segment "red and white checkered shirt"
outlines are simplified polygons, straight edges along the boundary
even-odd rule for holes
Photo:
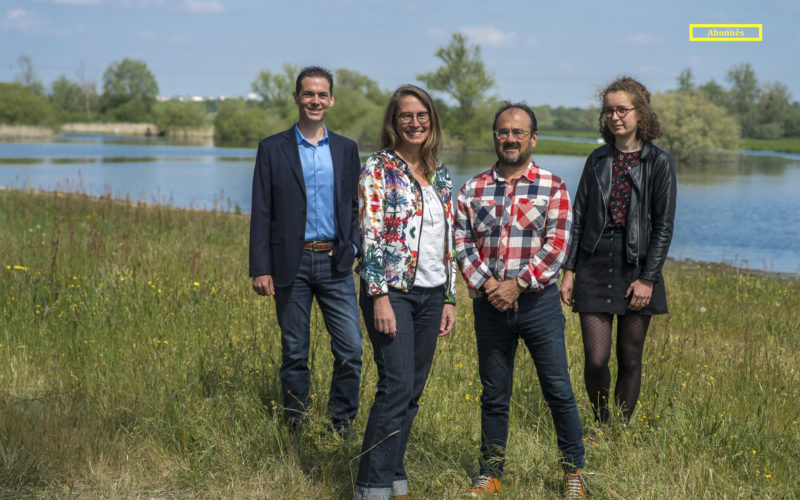
[[[565,183],[558,177],[540,168],[532,160],[525,174],[508,184],[497,171],[497,165],[467,181],[458,193],[455,234],[457,259],[464,277],[469,285],[471,298],[482,296],[481,288],[490,277],[503,281],[519,277],[532,285],[531,290],[540,290],[556,282],[560,268],[568,253],[572,224],[571,204]]]

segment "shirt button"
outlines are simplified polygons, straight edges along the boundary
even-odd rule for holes
[[[610,290],[612,288],[612,284],[609,284],[608,287]]]
[[[609,256],[613,257],[614,253],[613,255],[613,252],[609,252]]]
[[[613,268],[609,268],[609,273],[613,273]]]
[[[611,303],[611,299],[607,299],[606,301],[607,303]]]

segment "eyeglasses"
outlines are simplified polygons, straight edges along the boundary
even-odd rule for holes
[[[605,108],[601,111],[607,118],[611,118],[615,112],[620,119],[625,117],[628,113],[636,109],[636,107],[627,108],[623,107],[618,107],[616,108]]]
[[[430,119],[430,112],[420,112],[415,114],[411,113],[401,113],[397,115],[398,120],[401,124],[406,125],[412,123],[413,119],[416,117],[418,123],[423,124],[428,123]]]
[[[515,129],[510,130],[506,129],[494,129],[494,134],[497,139],[502,141],[508,139],[510,135],[518,140],[522,140],[526,138],[532,131],[531,130]]]

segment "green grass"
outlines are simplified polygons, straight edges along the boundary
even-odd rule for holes
[[[800,138],[783,138],[774,140],[764,139],[742,139],[741,141],[742,149],[758,151],[770,151],[800,154]]]
[[[581,131],[571,130],[549,129],[539,129],[539,135],[543,135],[555,137],[571,137],[580,138],[597,139],[601,137],[597,130],[585,130]]]
[[[585,143],[560,140],[543,139],[539,139],[534,150],[534,155],[555,155],[586,156],[601,145],[599,144]]]
[[[290,441],[280,420],[279,337],[273,302],[253,295],[247,273],[248,218],[244,216],[140,205],[74,195],[0,189],[0,367],[0,496],[73,497],[351,498],[360,445],[329,435],[324,417],[331,362],[323,321],[316,309],[312,317],[312,420],[309,430],[296,442]],[[629,425],[594,425],[582,382],[582,351],[577,317],[567,311],[566,339],[573,383],[586,430],[587,456],[593,498],[797,498],[800,487],[797,474],[800,443],[799,282],[703,264],[669,262],[665,270],[672,314],[654,319],[646,344],[641,404]],[[475,473],[479,441],[479,382],[469,300],[460,282],[456,332],[441,340],[405,458],[414,498],[458,498]],[[552,423],[527,352],[518,350],[504,498],[561,498],[562,492]],[[365,339],[362,393],[356,431],[362,434],[377,380],[371,348]]]

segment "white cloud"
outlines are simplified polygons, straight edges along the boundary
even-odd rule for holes
[[[225,10],[223,4],[218,0],[184,0],[181,8],[193,13],[204,14],[208,14],[221,12]]]
[[[2,21],[2,26],[5,28],[14,29],[25,32],[38,32],[43,24],[34,12],[27,11],[23,9],[11,9],[6,11]]]
[[[518,37],[515,32],[508,32],[502,31],[493,26],[472,26],[463,28],[459,31],[471,41],[478,44],[492,46],[502,46],[511,45],[517,41]]]
[[[703,64],[703,59],[698,56],[690,56],[688,59],[688,63],[691,67],[695,67],[702,66]]]
[[[528,48],[536,48],[540,46],[539,40],[535,37],[530,37],[526,40],[525,45]]]
[[[630,35],[624,39],[624,42],[629,43],[640,45],[646,45],[653,44],[661,42],[660,38],[654,35],[646,33],[640,33],[636,34]]]

